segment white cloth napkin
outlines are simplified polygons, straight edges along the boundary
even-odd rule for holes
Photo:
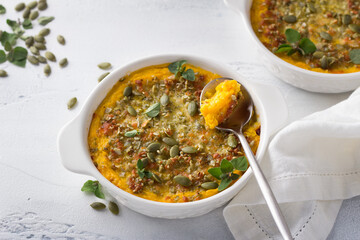
[[[291,230],[294,240],[326,239],[331,230],[343,200],[360,194],[360,89],[357,89],[348,99],[324,111],[318,112],[292,123],[280,131],[273,139],[270,144],[266,155],[262,161],[261,166],[279,203],[285,218]],[[231,231],[236,239],[282,239],[267,207],[254,177],[252,177],[246,185],[224,210],[224,217]]]

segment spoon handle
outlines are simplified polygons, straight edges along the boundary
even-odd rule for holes
[[[291,233],[283,216],[280,209],[277,201],[260,167],[254,156],[252,151],[246,139],[242,133],[236,133],[241,143],[243,148],[254,174],[262,193],[271,213],[276,224],[281,234],[285,240],[289,240],[293,239]]]

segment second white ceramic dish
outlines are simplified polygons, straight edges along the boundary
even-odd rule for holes
[[[277,77],[286,82],[296,87],[313,92],[330,93],[337,93],[350,91],[354,90],[360,86],[360,72],[343,74],[335,74],[321,73],[303,69],[286,62],[267,49],[257,37],[251,25],[250,15],[250,11],[252,3],[252,0],[224,0],[225,4],[242,16],[245,25],[248,33],[252,41],[254,41],[257,46],[261,60],[269,71]]]
[[[246,183],[252,174],[250,167],[244,174],[235,184],[223,191],[211,197],[197,201],[184,203],[165,203],[148,200],[138,197],[120,189],[107,180],[96,168],[92,162],[88,149],[87,136],[93,113],[109,91],[118,80],[125,75],[135,70],[148,66],[173,62],[184,59],[190,63],[215,73],[238,80],[242,84],[247,88],[253,100],[260,118],[261,126],[261,133],[257,156],[259,162],[264,154],[270,137],[285,121],[287,117],[287,112],[286,105],[279,91],[273,87],[251,83],[227,66],[212,60],[190,55],[172,54],[162,55],[144,58],[133,62],[115,70],[104,79],[91,93],[77,117],[63,127],[58,136],[58,150],[60,154],[63,165],[70,171],[91,176],[97,179],[108,192],[122,204],[138,212],[152,217],[171,218],[183,218],[199,216],[208,212],[226,203],[237,194]]]

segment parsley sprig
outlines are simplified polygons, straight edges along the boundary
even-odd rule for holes
[[[297,31],[293,29],[289,28],[290,29],[286,29],[285,33],[286,39],[288,43],[286,44],[281,44],[275,52],[278,53],[287,53],[288,57],[297,52],[298,52],[302,55],[307,55],[315,52],[317,49],[315,45],[310,39],[306,38],[301,38],[301,34]]]
[[[189,81],[195,81],[195,74],[193,70],[191,69],[186,69],[185,65],[184,67],[183,65],[188,61],[184,60],[182,60],[175,62],[171,63],[168,67],[169,71],[175,74],[175,78],[178,79],[183,78]]]
[[[99,182],[100,181],[95,181],[89,180],[87,181],[86,181],[81,189],[81,191],[86,192],[90,192],[94,193],[96,197],[103,199],[105,199],[105,196],[103,192],[102,191],[102,187]]]
[[[140,178],[143,179],[144,177],[149,178],[151,178],[153,174],[149,171],[145,170],[145,166],[142,160],[140,158],[137,162],[137,172]]]
[[[241,171],[246,171],[248,167],[248,163],[246,157],[242,156],[242,157],[235,158],[230,161],[229,161],[225,159],[222,160],[219,167],[210,168],[208,171],[212,176],[220,180],[221,180],[218,190],[221,191],[227,188],[232,181],[238,179],[240,176],[232,171],[235,169]]]

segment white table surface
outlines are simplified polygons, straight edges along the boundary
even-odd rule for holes
[[[88,177],[69,172],[62,167],[56,147],[56,137],[60,128],[77,114],[90,91],[97,86],[97,77],[104,72],[96,67],[99,62],[108,61],[117,67],[141,57],[155,54],[172,52],[189,53],[214,58],[231,65],[251,81],[277,86],[283,94],[289,106],[289,122],[317,111],[322,110],[347,98],[349,93],[328,95],[310,93],[292,87],[278,80],[267,72],[258,60],[254,45],[248,38],[239,16],[227,9],[221,0],[127,0],[104,0],[100,1],[80,0],[48,0],[49,6],[47,11],[40,13],[44,16],[55,16],[55,20],[47,26],[51,28],[51,33],[47,38],[48,48],[55,53],[58,59],[67,57],[69,61],[68,67],[62,70],[55,64],[51,64],[53,72],[49,78],[44,76],[42,67],[30,65],[23,69],[4,62],[0,67],[8,72],[9,77],[0,79],[0,239],[135,239],[234,239],[224,221],[221,208],[203,216],[191,219],[177,220],[169,220],[149,218],[120,206],[120,216],[113,216],[109,211],[99,212],[93,211],[89,206],[96,198],[83,193],[79,190]],[[328,239],[357,239],[360,235],[360,196],[345,201],[332,231]],[[11,0],[0,1],[8,10],[6,15],[0,15],[0,28],[9,31],[4,19],[16,19],[21,15],[12,10],[17,1]],[[75,95],[79,101],[76,108],[70,111],[66,107],[67,100]],[[63,34],[67,41],[66,46],[59,45],[56,41],[57,34]],[[39,25],[34,22],[33,34],[39,31]]]

